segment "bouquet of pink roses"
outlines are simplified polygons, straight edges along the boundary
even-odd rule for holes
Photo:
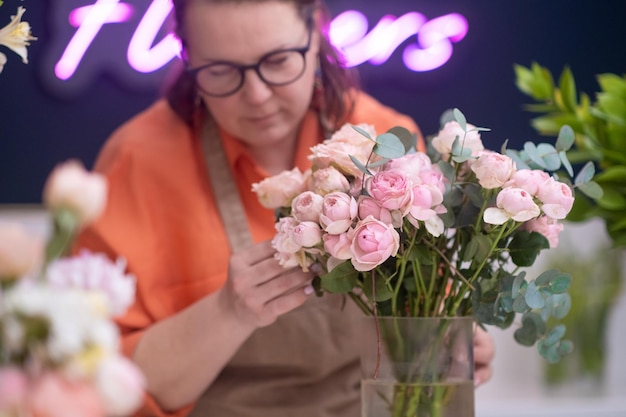
[[[276,235],[273,241],[277,257],[285,267],[298,266],[306,269],[316,262],[324,271],[316,280],[318,291],[347,294],[366,312],[373,315],[433,317],[474,316],[478,323],[508,328],[517,314],[521,315],[521,325],[514,335],[518,342],[529,347],[537,342],[540,353],[550,361],[556,361],[571,350],[571,342],[562,339],[565,327],[558,325],[548,328],[548,318],[563,318],[569,309],[569,276],[554,270],[546,271],[535,279],[527,279],[523,267],[531,266],[541,250],[556,246],[562,225],[574,201],[572,189],[590,181],[594,168],[592,164],[585,165],[572,184],[573,171],[564,153],[573,145],[573,133],[568,127],[563,128],[555,145],[526,143],[522,152],[503,149],[501,153],[484,149],[480,133],[489,130],[468,124],[463,114],[457,108],[442,115],[442,129],[428,142],[428,152],[416,152],[414,136],[399,126],[377,136],[373,125],[344,126],[329,139],[311,149],[312,169],[303,173],[296,169],[266,179],[252,187],[263,205],[277,211]]]
[[[72,257],[65,256],[75,233],[98,217],[105,207],[107,186],[103,176],[85,171],[80,163],[72,161],[58,166],[50,176],[44,189],[44,200],[52,214],[52,229],[47,244],[38,236],[29,234],[20,224],[0,223],[0,416],[10,417],[117,416],[129,415],[139,407],[143,398],[144,379],[138,368],[119,352],[119,334],[112,318],[123,313],[135,299],[135,278],[125,272],[126,266],[122,259],[114,263],[102,254],[84,252]]]

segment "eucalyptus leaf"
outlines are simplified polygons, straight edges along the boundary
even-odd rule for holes
[[[567,316],[571,308],[571,297],[567,292],[562,294],[557,294],[553,295],[550,299],[551,305],[551,313],[554,318],[560,320]]]
[[[360,171],[367,175],[373,175],[366,166],[362,163],[355,157],[353,155],[349,155],[349,156],[351,160]]]
[[[574,145],[575,141],[575,136],[574,131],[571,126],[567,125],[563,125],[560,129],[556,140],[555,147],[558,151],[563,152],[568,151]]]
[[[598,201],[603,198],[604,192],[601,186],[597,183],[593,181],[589,181],[591,182],[582,183],[577,186],[577,189],[590,198]]]
[[[405,153],[409,153],[411,151],[415,150],[415,148],[417,141],[416,135],[412,133],[407,129],[403,127],[399,126],[395,126],[388,130],[387,132],[394,135],[400,139],[403,144],[405,149]]]
[[[537,146],[537,150],[542,159],[544,165],[546,169],[550,171],[554,171],[558,170],[561,166],[561,160],[557,151],[552,145],[543,143],[538,145]]]
[[[565,334],[566,330],[565,326],[561,324],[554,327],[544,336],[544,343],[549,344],[555,344],[561,340]]]
[[[537,286],[534,282],[530,282],[526,288],[525,297],[526,304],[532,309],[539,309],[543,308],[545,303],[544,299]]]
[[[373,141],[375,141],[369,134],[368,132],[358,126],[354,125],[352,125],[352,128],[365,137]]]
[[[595,173],[595,168],[594,164],[590,161],[591,162],[586,163],[575,178],[574,183],[577,187],[582,184],[591,181]]]
[[[377,137],[373,152],[382,157],[392,159],[401,157],[405,155],[405,148],[403,142],[396,135],[389,133],[383,133]]]
[[[540,154],[539,150],[535,144],[531,142],[526,142],[523,148],[532,162],[541,168],[546,169],[546,166],[541,154]]]
[[[467,131],[467,122],[465,116],[458,108],[454,108],[453,111],[454,117],[455,119],[459,124],[463,131]]]
[[[559,151],[559,157],[563,166],[564,166],[567,172],[572,178],[574,174],[572,166],[569,160],[565,151],[561,151],[560,153]]]

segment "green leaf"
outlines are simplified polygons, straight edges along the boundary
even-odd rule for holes
[[[595,176],[595,181],[602,185],[607,183],[626,184],[626,166],[620,165],[618,166],[612,166],[605,168]]]
[[[522,326],[514,332],[514,337],[517,342],[525,346],[532,346],[536,342],[539,337],[545,330],[545,324],[538,314],[531,312],[523,315],[522,320]]]
[[[391,159],[398,158],[405,155],[405,148],[403,142],[396,135],[389,133],[383,133],[377,137],[373,152],[382,157]]]
[[[527,285],[527,281],[525,279],[526,273],[522,271],[515,277],[512,286],[511,293],[512,291],[512,296],[513,298],[517,298],[519,294],[521,289],[525,289]]]
[[[569,290],[572,279],[570,275],[566,273],[560,273],[559,275],[552,278],[549,283],[549,289],[552,294],[561,294],[566,292]]]
[[[400,139],[403,144],[405,149],[405,154],[415,149],[417,141],[416,135],[412,133],[407,129],[403,127],[399,126],[395,126],[388,130],[387,132],[394,135]]]
[[[580,171],[576,177],[574,183],[577,187],[578,186],[584,183],[587,183],[592,180],[592,179],[595,174],[595,167],[592,161],[588,161]]]
[[[354,269],[349,261],[347,261],[337,266],[330,272],[320,276],[321,285],[322,289],[331,293],[337,293],[342,294],[347,293],[353,290],[357,284],[358,273]]]
[[[617,188],[610,186],[606,186],[602,188],[603,195],[597,200],[597,204],[601,207],[608,210],[615,211],[622,211],[626,210],[626,197],[622,188]]]
[[[563,71],[560,77],[559,86],[562,102],[566,109],[573,113],[576,111],[577,102],[575,81],[571,71],[569,67],[566,67]]]
[[[371,140],[374,141],[374,139],[369,135],[370,134],[358,126],[354,125],[352,125],[352,128],[362,135]]]
[[[571,126],[567,125],[563,125],[560,129],[558,135],[557,140],[555,144],[555,148],[559,151],[567,151],[573,146],[575,141],[575,137],[574,132]]]
[[[558,347],[558,352],[561,357],[563,357],[573,352],[574,348],[573,343],[569,340],[562,340]]]
[[[536,232],[518,231],[510,243],[508,247],[511,256],[511,260],[518,266],[529,267],[533,265],[541,250],[549,248],[549,242],[544,236]]]

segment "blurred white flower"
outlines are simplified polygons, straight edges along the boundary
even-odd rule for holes
[[[60,288],[79,288],[91,291],[101,291],[106,297],[106,304],[109,314],[114,316],[124,313],[133,302],[135,295],[135,277],[130,274],[125,274],[126,264],[120,257],[115,264],[103,254],[94,254],[85,250],[78,255],[70,258],[57,259],[50,264],[47,271],[47,281],[53,286]]]

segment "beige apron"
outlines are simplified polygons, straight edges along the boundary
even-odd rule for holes
[[[364,315],[351,300],[339,296],[326,294],[322,297],[312,296],[303,306],[278,318],[274,324],[257,330],[244,344],[198,401],[189,417],[358,417],[360,413],[360,369],[355,319]],[[207,164],[214,191],[220,198],[220,214],[225,225],[233,252],[247,246],[252,242],[243,210],[220,140],[214,127],[207,123],[202,135]]]

